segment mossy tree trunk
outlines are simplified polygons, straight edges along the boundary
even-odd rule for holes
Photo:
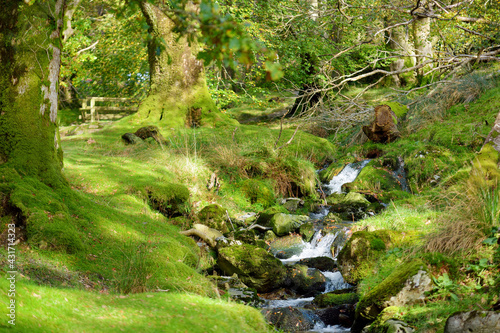
[[[143,119],[150,119],[154,121],[160,121],[169,127],[194,126],[199,126],[208,121],[210,113],[214,113],[217,109],[209,93],[205,78],[203,63],[196,58],[199,47],[195,41],[189,43],[186,37],[180,37],[171,30],[175,27],[174,23],[159,7],[143,0],[140,7],[149,25],[150,39],[148,43],[148,53],[150,69],[150,79],[151,85],[148,97],[141,103],[137,116]],[[195,5],[189,4],[187,10],[196,10]]]
[[[57,121],[59,79],[62,45],[72,32],[70,21],[73,12],[80,0],[59,0],[37,1],[30,5],[21,0],[4,1],[1,2],[0,21],[0,141],[0,166],[14,169],[22,175],[35,177],[47,184],[55,187],[65,183],[61,172],[62,164],[62,151],[59,145]]]

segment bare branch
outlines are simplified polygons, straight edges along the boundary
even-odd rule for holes
[[[96,48],[95,47],[99,42],[99,40],[96,41],[96,42],[89,46],[76,52],[77,55],[79,55],[79,54],[84,52],[90,49]]]

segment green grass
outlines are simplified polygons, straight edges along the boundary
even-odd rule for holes
[[[129,295],[105,294],[80,290],[51,288],[37,285],[23,279],[16,282],[16,326],[11,328],[3,318],[0,324],[0,331],[13,332],[176,332],[267,332],[267,325],[258,310],[238,304],[218,299],[212,299],[191,294],[171,292],[145,293]],[[2,276],[0,283],[0,305],[6,308],[8,300],[6,292],[8,288],[7,280]]]

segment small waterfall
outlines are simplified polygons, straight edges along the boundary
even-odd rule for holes
[[[335,290],[346,289],[351,288],[352,286],[344,281],[344,280],[340,272],[336,271],[338,272],[322,272],[326,279],[327,279],[326,288],[324,293],[327,293]]]
[[[399,165],[398,169],[393,172],[393,175],[400,185],[402,190],[410,193],[410,189],[406,179],[406,173],[404,169],[404,160],[400,157],[398,157]]]
[[[318,230],[313,237],[310,243],[306,243],[301,253],[295,255],[288,259],[280,259],[284,263],[293,263],[303,259],[309,258],[320,257],[324,256],[332,258],[331,250],[330,248],[332,244],[335,240],[337,236],[338,232],[334,234],[333,233],[329,233],[324,236],[322,235],[321,230]]]
[[[319,321],[318,321],[310,332],[327,333],[346,333],[351,332],[350,328],[346,328],[338,325],[330,326],[331,325],[326,326],[323,322]]]
[[[279,300],[271,300],[267,301],[265,307],[272,308],[293,307],[300,307],[310,303],[314,300],[314,297],[310,297],[308,298],[299,298],[295,299]]]
[[[343,184],[353,182],[361,171],[371,160],[366,160],[361,162],[357,162],[346,165],[338,175],[333,177],[329,183],[329,184],[323,186],[327,189],[327,195],[335,193],[341,193],[341,188]]]

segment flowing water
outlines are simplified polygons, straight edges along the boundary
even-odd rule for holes
[[[327,189],[327,195],[335,193],[341,193],[341,189],[342,185],[348,183],[353,182],[361,171],[371,160],[365,160],[361,162],[352,163],[345,166],[339,174],[333,177],[329,183],[329,184],[322,186]]]

